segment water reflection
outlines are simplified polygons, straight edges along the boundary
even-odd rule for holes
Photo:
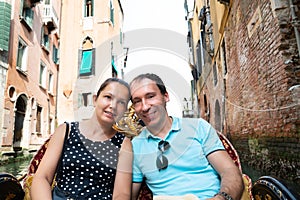
[[[9,173],[13,175],[18,178],[19,177],[23,176],[22,175],[27,173],[27,169],[28,169],[31,158],[29,157],[20,161],[16,161],[16,162],[3,165],[0,166],[0,172],[4,172]]]

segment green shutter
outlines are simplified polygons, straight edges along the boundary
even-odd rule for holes
[[[0,49],[2,49],[6,51],[8,51],[9,45],[10,27],[11,6],[11,5],[5,2],[0,2],[0,11],[3,11],[1,12],[0,13]]]
[[[110,1],[110,20],[114,26],[114,7],[113,9],[112,1]]]
[[[118,74],[118,70],[116,65],[115,64],[114,60],[112,59],[111,63],[112,65],[112,70],[115,71],[116,74]]]
[[[87,50],[89,51],[83,51],[82,53],[82,57],[80,69],[80,75],[83,74],[87,74],[92,72],[92,61],[93,55],[92,50]]]

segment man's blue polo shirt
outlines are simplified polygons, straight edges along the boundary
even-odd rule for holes
[[[213,196],[220,190],[220,177],[209,163],[206,157],[211,153],[218,150],[225,150],[216,132],[209,123],[203,119],[189,118],[182,118],[173,117],[173,120],[171,129],[164,139],[170,143],[170,148],[162,154],[168,158],[168,168],[159,171],[156,166],[156,159],[159,154],[158,145],[161,139],[153,135],[146,129],[143,130],[140,135],[136,137],[132,140],[134,156],[133,167],[133,182],[142,182],[144,177],[148,186],[154,195],[180,196],[188,194],[193,194],[202,199],[208,198]]]

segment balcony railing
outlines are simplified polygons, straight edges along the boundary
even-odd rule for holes
[[[49,22],[53,24],[53,29],[57,29],[59,26],[59,20],[55,11],[55,10],[52,5],[44,5],[43,14],[43,21],[47,26]]]

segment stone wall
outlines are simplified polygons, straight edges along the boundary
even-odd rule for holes
[[[300,142],[299,138],[291,138],[283,137],[279,138],[265,137],[255,138],[243,139],[237,138],[232,140],[233,144],[237,150],[239,154],[242,163],[246,164],[259,171],[264,175],[272,175],[282,179],[287,180],[296,184],[300,185],[300,172],[299,168],[300,164]]]

